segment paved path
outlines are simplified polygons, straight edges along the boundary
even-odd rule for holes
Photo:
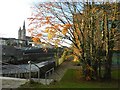
[[[48,78],[53,79],[57,81],[60,81],[64,75],[67,70],[70,69],[80,69],[81,67],[82,66],[78,66],[72,65],[74,64],[70,61],[66,61],[64,62],[59,66],[57,67],[54,73],[55,74],[53,74]]]
[[[5,77],[0,77],[0,81],[2,81],[2,88],[16,88],[20,87],[20,85],[24,84],[30,80],[17,78]],[[43,79],[31,78],[36,82],[37,82],[41,83],[45,85],[47,84],[48,86],[52,81],[53,83],[53,79]]]
[[[13,78],[9,77],[0,77],[0,81],[2,81],[2,88],[17,88],[21,85],[26,83],[25,82],[29,81],[26,79]]]

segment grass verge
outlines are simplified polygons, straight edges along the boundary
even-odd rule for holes
[[[20,88],[118,88],[118,83],[119,85],[118,81],[120,78],[117,76],[120,74],[120,70],[118,69],[117,71],[117,69],[112,71],[112,78],[114,78],[110,81],[109,82],[105,81],[87,81],[82,78],[80,70],[74,69],[71,69],[67,70],[67,71],[64,76],[60,82],[53,82],[52,84],[48,85],[44,85],[37,83],[33,83],[31,84],[27,83],[21,86]]]

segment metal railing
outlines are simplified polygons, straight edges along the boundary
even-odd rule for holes
[[[28,69],[24,67],[25,68],[22,68],[13,64],[8,63],[0,61],[0,63],[6,64],[7,65],[11,65],[12,67],[12,65],[17,69],[13,69],[16,71],[12,72],[14,71],[8,71],[10,72],[6,73],[5,72],[5,76],[9,76],[7,77],[11,76],[17,78],[21,78],[23,75],[24,74],[19,72],[20,69],[24,69],[25,71],[24,75],[25,74],[26,74],[30,71]],[[2,77],[4,74],[4,73],[1,74],[3,74]],[[2,66],[3,68],[3,65]],[[19,69],[19,70],[18,71],[18,69]],[[27,78],[26,77],[26,79],[27,79]]]
[[[35,65],[38,69],[38,79],[40,82],[40,67],[32,61],[28,61],[29,67],[29,82],[31,79],[31,64]]]
[[[46,70],[45,77],[45,83],[47,86],[47,78],[48,80],[47,76],[48,74],[48,77],[52,74],[54,73],[54,68],[49,69],[47,72]]]
[[[15,66],[11,68],[13,68],[13,70],[11,69],[9,70],[12,70],[6,73],[4,73],[4,76],[11,77],[19,78],[23,77],[26,79],[29,79],[30,82],[32,78],[32,66],[30,65],[33,65],[37,67],[38,68],[38,72],[37,75],[38,73],[37,77],[40,83],[40,71],[42,71],[41,67],[37,65],[37,64],[32,61],[28,61],[28,66],[29,64],[28,68],[18,66],[16,65],[3,62],[0,62],[1,63],[8,65]],[[45,75],[45,80],[44,78],[45,81],[46,86],[48,84],[46,83],[50,80],[49,79],[48,77],[52,74],[54,73],[54,67],[52,67],[52,68],[46,71],[44,75]],[[22,72],[23,73],[19,72],[22,70],[19,71],[18,69],[23,69],[24,68],[25,72],[24,73]],[[3,65],[2,67],[4,67]],[[9,68],[8,66],[7,68]],[[15,71],[14,72],[14,70],[15,70]],[[35,73],[36,73],[36,72],[35,71]],[[26,77],[24,77],[24,76],[25,76]]]

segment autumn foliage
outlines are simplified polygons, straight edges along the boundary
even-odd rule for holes
[[[33,14],[32,14],[31,18],[27,18],[30,20],[30,27],[29,31],[34,38],[33,39],[34,43],[39,41],[48,43],[53,44],[56,46],[64,46],[64,43],[66,43],[68,47],[68,53],[70,49],[73,52],[69,53],[74,57],[74,61],[80,61],[82,64],[83,68],[83,72],[85,75],[87,80],[102,78],[101,72],[101,68],[103,68],[106,70],[104,76],[110,78],[111,76],[111,57],[113,53],[111,51],[113,50],[114,46],[115,39],[114,39],[117,33],[117,26],[113,27],[113,25],[118,19],[119,14],[118,7],[118,3],[116,2],[112,3],[106,2],[94,3],[96,2],[47,2],[41,3],[43,2],[39,3],[33,8],[34,10]],[[103,55],[100,53],[104,53]]]

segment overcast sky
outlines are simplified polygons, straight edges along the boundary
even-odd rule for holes
[[[0,37],[4,37],[17,38],[18,36],[18,30],[21,25],[22,28],[24,20],[26,21],[26,28],[28,27],[28,23],[27,18],[30,17],[31,13],[31,8],[30,8],[33,3],[35,3],[35,0],[1,0],[0,3]]]

